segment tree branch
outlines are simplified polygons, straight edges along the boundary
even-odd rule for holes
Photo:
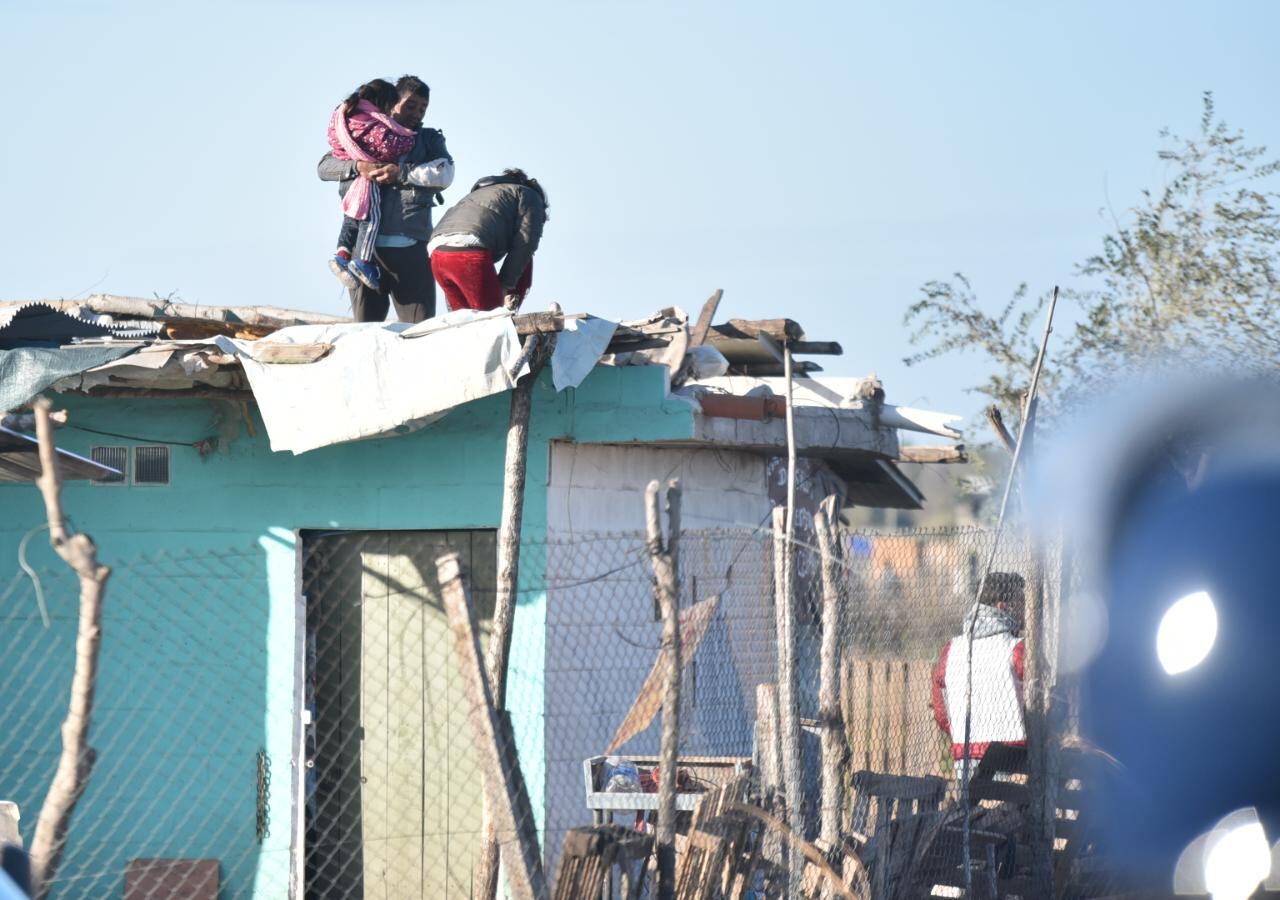
[[[88,742],[95,690],[101,632],[102,603],[110,568],[97,562],[97,547],[88,535],[67,533],[60,495],[61,487],[49,400],[40,396],[33,404],[42,473],[36,481],[44,500],[53,549],[80,578],[80,607],[74,668],[68,712],[61,729],[63,746],[58,766],[38,818],[31,850],[32,878],[35,898],[42,900],[47,896],[64,851],[72,814],[87,785],[97,755]]]
[[[1011,456],[1016,448],[1014,439],[1003,422],[1003,418],[997,406],[993,404],[985,409],[986,417],[998,440]]]

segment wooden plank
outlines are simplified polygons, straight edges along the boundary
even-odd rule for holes
[[[205,387],[170,389],[150,388],[104,387],[99,386],[84,390],[69,390],[65,393],[98,398],[112,398],[135,399],[141,398],[182,400],[187,399],[201,399],[228,400],[236,402],[256,402],[252,390],[241,389]]]
[[[312,363],[327,356],[332,352],[334,345],[330,343],[300,343],[294,344],[278,342],[262,341],[251,345],[250,355],[255,361],[265,364],[305,364]]]
[[[868,671],[869,718],[868,738],[870,753],[870,769],[883,772],[888,769],[887,732],[885,716],[885,699],[887,691],[886,664],[882,659],[869,660]]]
[[[784,365],[776,364],[758,364],[736,365],[732,367],[734,373],[756,377],[775,377],[785,375]],[[794,362],[792,368],[794,374],[806,374],[823,371],[822,366],[807,360]]]
[[[188,900],[217,900],[219,889],[219,861],[215,859],[152,859],[140,858],[130,860],[126,867],[125,874],[124,900],[153,900],[157,898],[184,898]]]
[[[853,762],[855,769],[873,769],[871,708],[872,692],[872,668],[870,660],[855,660],[852,665],[851,693],[852,699],[851,707],[853,718],[850,729],[854,751]]]
[[[437,584],[423,585],[424,616],[421,642],[423,715],[424,725],[422,756],[423,776],[421,781],[423,818],[420,828],[422,835],[422,896],[448,898],[460,896],[457,887],[459,881],[469,886],[472,860],[464,855],[459,858],[452,829],[452,793],[459,778],[476,788],[471,795],[471,804],[479,804],[478,774],[473,765],[468,771],[460,771],[459,761],[472,758],[470,735],[465,722],[465,696],[453,677],[456,667],[450,652],[452,637]],[[447,534],[420,534],[413,548],[413,555],[419,572],[434,573],[435,559],[451,549]],[[434,578],[428,574],[424,580],[434,582]]]
[[[68,311],[84,308],[99,313],[138,319],[191,319],[277,327],[302,324],[325,324],[349,322],[349,317],[263,306],[229,307],[172,302],[162,298],[145,299],[114,295],[94,294],[83,300],[40,300],[43,304]]]
[[[447,674],[448,782],[444,800],[449,862],[446,897],[466,900],[472,896],[472,878],[482,848],[483,808],[483,787],[470,731],[463,674],[447,653],[450,646],[447,621],[441,604],[439,617],[441,628],[437,654]],[[467,593],[475,618],[480,649],[485,653],[492,630],[496,568],[496,537],[493,531],[452,532],[447,535],[448,548],[441,548],[437,556],[452,550],[461,553],[464,561],[470,560],[468,567],[472,589]]]
[[[1008,803],[1020,806],[1030,803],[1031,795],[1026,785],[1002,781],[981,781],[976,778],[970,782],[969,793],[972,801],[987,800]]]
[[[754,340],[761,334],[765,334],[779,342],[804,340],[805,334],[800,325],[793,320],[784,318],[752,320],[731,319],[727,322],[712,326],[707,338],[713,345],[723,339],[743,339]]]
[[[239,322],[219,321],[189,317],[165,317],[161,332],[164,337],[173,340],[200,340],[218,336],[225,336],[253,340],[264,337],[278,330],[280,326],[275,324],[261,325],[252,325]]]
[[[469,605],[458,554],[452,552],[437,561],[437,578],[440,585],[467,697],[476,752],[482,769],[487,809],[492,813],[512,894],[519,900],[547,900],[548,891],[542,867],[534,816],[517,757],[509,720],[499,716],[494,704],[478,641],[478,631],[473,608]]]
[[[802,355],[843,355],[843,349],[840,343],[832,341],[813,341],[795,340],[790,345],[793,354]]]
[[[898,461],[902,462],[934,464],[956,464],[965,463],[970,460],[963,444],[953,446],[900,446]]]
[[[540,333],[556,333],[564,330],[564,314],[555,312],[537,312],[535,313],[521,313],[513,316],[513,323],[519,335],[524,336]]]
[[[886,713],[887,771],[897,773],[906,773],[905,746],[907,736],[905,728],[907,695],[905,682],[906,674],[906,663],[897,659],[886,661]]]
[[[425,644],[424,620],[427,612],[424,580],[414,555],[416,536],[400,534],[388,536],[386,609],[387,637],[386,648],[388,677],[383,700],[388,711],[386,739],[385,795],[387,799],[386,882],[388,895],[398,898],[424,897],[426,811],[424,807],[424,778],[432,763],[423,759],[426,733],[424,678],[422,649]]]
[[[699,346],[705,344],[712,325],[712,320],[717,310],[723,294],[723,289],[717,289],[704,304],[691,335],[690,346]]]

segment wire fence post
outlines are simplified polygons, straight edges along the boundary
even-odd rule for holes
[[[1032,800],[1031,814],[1032,876],[1036,893],[1041,896],[1051,896],[1053,891],[1054,798],[1056,789],[1050,766],[1052,736],[1049,712],[1049,669],[1046,654],[1046,603],[1044,555],[1037,539],[1032,546],[1032,566],[1025,618],[1025,717],[1028,745],[1029,790]]]
[[[821,768],[822,780],[820,836],[828,852],[839,844],[843,801],[843,780],[842,763],[845,752],[844,724],[839,701],[839,641],[841,630],[841,610],[839,584],[840,548],[836,518],[838,511],[837,497],[831,496],[823,500],[814,522],[821,558],[822,602],[822,624],[819,684],[819,717],[821,728]]]
[[[668,518],[668,537],[663,544],[659,505],[660,482],[651,481],[646,491],[646,518],[648,545],[663,622],[662,646],[671,653],[667,687],[664,695],[660,751],[658,816],[655,846],[658,875],[658,895],[661,900],[671,900],[675,897],[676,868],[675,864],[676,798],[679,728],[680,694],[683,664],[679,620],[679,582],[678,555],[680,528],[680,485],[678,479],[667,484],[665,495]]]
[[[785,532],[789,512],[777,506],[773,511],[775,608],[777,651],[779,726],[783,785],[789,827],[795,836],[804,837],[803,797],[799,747],[800,735],[795,658],[795,600],[793,577],[793,550]],[[788,882],[790,896],[798,896],[801,887],[803,856],[792,841],[788,854]]]

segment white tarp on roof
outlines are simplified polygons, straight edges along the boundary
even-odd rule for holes
[[[363,323],[293,326],[276,331],[268,338],[252,342],[220,336],[213,341],[222,351],[238,354],[264,420],[273,450],[300,453],[323,446],[419,428],[460,404],[512,389],[517,378],[529,371],[527,362],[520,362],[521,346],[511,312],[458,310],[414,325]],[[560,335],[550,365],[556,390],[578,386],[595,366],[617,327],[614,323],[593,319],[568,322]],[[254,357],[255,350],[269,343],[332,343],[333,351],[312,363],[260,363]]]
[[[239,355],[275,451],[303,452],[320,447],[411,428],[462,403],[509,390],[522,372],[511,373],[522,351],[510,313],[480,314],[447,314],[417,325],[362,323],[293,326],[272,333],[270,342],[333,343],[333,352],[314,362],[303,364],[262,364],[251,355],[254,342],[222,337],[214,340],[221,349]]]
[[[550,362],[554,388],[559,391],[579,385],[597,364],[609,345],[617,328],[616,323],[598,318],[566,318],[563,331],[558,335]]]

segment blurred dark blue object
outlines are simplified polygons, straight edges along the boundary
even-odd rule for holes
[[[1116,861],[1157,884],[1169,885],[1180,852],[1226,814],[1244,807],[1256,807],[1271,844],[1280,838],[1280,452],[1271,447],[1272,465],[1253,460],[1239,465],[1214,466],[1194,489],[1180,471],[1149,459],[1118,488],[1108,532],[1102,577],[1110,621],[1106,644],[1082,677],[1081,725],[1084,736],[1118,759],[1125,769],[1117,785],[1099,795],[1101,823]],[[1207,591],[1216,607],[1219,631],[1207,658],[1189,670],[1170,675],[1156,654],[1156,635],[1162,619],[1173,602],[1195,591]]]

